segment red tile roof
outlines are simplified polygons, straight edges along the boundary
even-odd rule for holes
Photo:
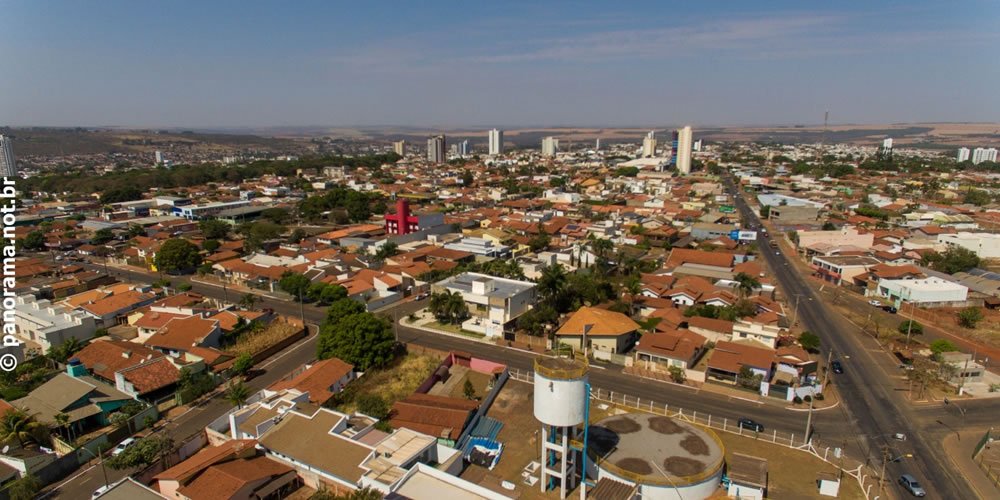
[[[96,375],[107,380],[115,381],[115,372],[152,359],[163,357],[165,355],[138,343],[116,340],[95,340],[72,356],[79,359],[83,365]]]
[[[303,392],[308,392],[310,401],[317,404],[324,404],[335,394],[330,391],[330,387],[353,371],[354,366],[337,358],[330,358],[315,363],[303,372],[292,378],[276,382],[269,387],[270,390],[277,391],[293,388]]]
[[[205,319],[199,316],[190,316],[192,317],[171,320],[161,329],[150,337],[144,344],[151,346],[183,351],[187,351],[192,347],[200,345],[212,332],[218,326],[219,320]]]
[[[175,383],[179,380],[180,370],[165,356],[151,360],[140,365],[125,369],[121,372],[126,381],[132,384],[135,390],[139,394],[145,394]]]

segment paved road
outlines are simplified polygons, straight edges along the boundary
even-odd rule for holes
[[[947,408],[933,407],[918,409],[905,400],[905,390],[897,379],[885,376],[883,366],[886,361],[874,342],[858,334],[857,329],[838,314],[832,312],[789,262],[782,251],[761,244],[763,258],[771,268],[788,300],[799,300],[798,314],[800,322],[809,330],[820,335],[825,349],[831,349],[844,361],[845,373],[835,378],[849,422],[860,430],[854,441],[878,469],[882,462],[882,446],[890,446],[894,455],[912,453],[914,458],[888,464],[886,478],[893,482],[901,473],[914,473],[924,485],[930,498],[964,499],[977,497],[967,483],[956,474],[947,473],[950,469],[948,459],[943,454],[940,444],[943,434],[955,428],[995,419],[997,404],[989,401],[968,404],[965,417]],[[759,218],[740,195],[735,201],[744,221],[760,224]],[[896,442],[889,437],[899,431],[909,436],[905,442]],[[737,189],[727,177],[727,187]],[[890,487],[901,492],[893,483]]]

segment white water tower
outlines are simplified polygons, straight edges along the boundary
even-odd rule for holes
[[[566,498],[568,492],[578,481],[579,444],[572,446],[573,441],[579,443],[583,431],[582,427],[586,419],[588,372],[588,365],[585,359],[538,357],[534,364],[534,417],[542,423],[540,486],[542,493],[559,485],[561,498]]]

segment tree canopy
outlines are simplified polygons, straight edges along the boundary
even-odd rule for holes
[[[201,264],[202,260],[198,247],[186,240],[177,238],[166,241],[160,248],[155,257],[155,263],[158,269],[168,273],[181,272],[187,272],[195,269]]]
[[[322,359],[336,357],[355,366],[360,371],[383,367],[394,359],[397,347],[391,324],[385,319],[363,310],[364,306],[351,299],[345,298],[333,303],[325,321],[321,327],[317,347],[317,358]],[[361,312],[346,303],[354,303],[361,307]],[[342,312],[354,311],[343,316]]]
[[[928,265],[935,270],[950,274],[965,272],[980,265],[980,258],[976,253],[963,247],[955,246],[951,246],[944,252],[939,254],[933,253],[927,254],[924,258],[924,264]]]

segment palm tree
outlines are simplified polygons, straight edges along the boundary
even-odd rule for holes
[[[259,301],[259,297],[252,293],[247,293],[242,296],[239,304],[246,310],[252,310]]]
[[[543,298],[547,299],[558,295],[564,290],[567,283],[567,275],[565,270],[561,264],[558,263],[544,267],[538,281],[538,289]]]
[[[45,428],[44,424],[36,421],[34,416],[27,414],[25,411],[18,409],[6,411],[0,418],[0,442],[7,444],[12,441],[16,440],[23,449],[26,441],[33,441],[37,443],[39,441],[37,437],[41,430]]]
[[[225,395],[226,399],[234,406],[241,408],[247,401],[250,395],[250,390],[240,379],[235,382],[230,383],[226,390]]]
[[[64,436],[71,441],[73,440],[72,431],[69,425],[69,415],[61,412],[53,416],[54,420],[58,425],[64,432]]]
[[[74,337],[69,337],[62,343],[49,349],[49,357],[55,361],[61,363],[65,363],[69,358],[83,347],[83,343],[78,339]]]
[[[736,288],[738,293],[741,298],[745,298],[752,294],[756,290],[761,288],[761,284],[759,280],[752,276],[743,272],[740,272],[733,278],[736,283]]]

